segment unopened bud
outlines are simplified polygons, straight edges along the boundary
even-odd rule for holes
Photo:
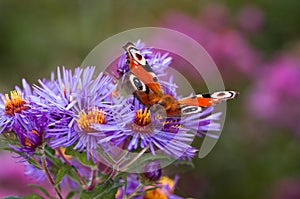
[[[160,179],[162,175],[162,171],[160,161],[156,160],[146,164],[146,165],[144,169],[144,173],[140,174],[140,178],[141,182],[145,185],[150,185],[156,182]]]

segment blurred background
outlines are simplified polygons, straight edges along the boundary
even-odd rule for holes
[[[223,77],[226,88],[241,91],[239,98],[228,103],[226,122],[220,139],[212,152],[203,159],[194,159],[195,168],[178,169],[180,178],[176,191],[178,195],[200,199],[217,199],[221,198],[242,199],[300,199],[300,48],[300,0],[253,0],[195,1],[191,0],[181,1],[164,0],[160,1],[127,1],[123,0],[83,1],[57,1],[47,0],[41,1],[29,0],[25,2],[14,0],[0,0],[0,87],[2,94],[21,84],[21,79],[25,77],[31,83],[35,83],[38,78],[49,77],[50,71],[61,65],[71,68],[78,66],[87,55],[98,43],[115,34],[132,28],[148,26],[157,26],[171,28],[185,33],[200,43],[209,53],[216,63]],[[30,193],[31,189],[26,188],[26,183],[34,183],[34,180],[23,174],[23,166],[15,159],[11,158],[12,154],[0,152],[0,196]]]

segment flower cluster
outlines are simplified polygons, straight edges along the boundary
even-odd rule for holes
[[[95,67],[77,68],[73,71],[59,66],[56,72],[51,74],[51,78],[38,80],[38,84],[31,86],[23,79],[23,88],[17,88],[9,94],[1,94],[0,109],[0,133],[15,135],[15,139],[8,139],[10,149],[22,156],[24,161],[28,160],[26,173],[42,181],[46,176],[55,189],[58,197],[62,197],[55,184],[61,182],[68,182],[74,187],[81,185],[86,191],[96,189],[102,178],[107,178],[104,182],[111,180],[137,160],[133,158],[124,165],[124,158],[114,159],[112,164],[107,165],[108,159],[112,157],[115,158],[123,153],[113,154],[117,148],[128,153],[134,152],[140,157],[145,153],[150,153],[155,160],[156,155],[161,153],[177,159],[192,159],[197,151],[191,144],[195,136],[206,135],[216,137],[208,131],[218,131],[220,126],[217,122],[221,113],[212,113],[213,107],[207,108],[202,112],[182,117],[168,117],[156,113],[152,107],[148,107],[143,104],[132,95],[126,98],[119,95],[119,84],[107,73],[95,73]],[[175,182],[165,178],[160,179],[161,173],[159,161],[155,168],[151,166],[144,171],[143,178],[149,178],[152,184],[138,188],[136,192],[144,191],[144,198],[172,198]],[[168,76],[166,71],[172,60],[168,53],[160,52],[150,48],[145,48],[144,44],[137,42],[137,46],[157,76]],[[176,85],[171,75],[168,81],[160,81],[164,92],[177,98]],[[121,55],[117,71],[121,74],[119,82],[123,81],[129,70],[125,60],[125,55]],[[126,193],[131,190],[128,184],[126,189],[120,187],[117,197],[126,194],[132,195],[137,193]],[[128,183],[136,183],[133,181],[129,182],[131,178],[127,178]],[[125,180],[116,180],[122,184]]]

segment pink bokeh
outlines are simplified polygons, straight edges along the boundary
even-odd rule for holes
[[[29,177],[24,174],[24,166],[22,162],[17,162],[21,159],[11,157],[17,155],[12,153],[6,152],[1,152],[0,154],[1,158],[0,181],[0,197],[11,196],[24,196],[32,193],[36,193],[41,194],[39,190],[31,188],[27,185],[33,184],[37,184],[42,186],[45,188],[49,187],[48,182],[46,182],[40,183]]]

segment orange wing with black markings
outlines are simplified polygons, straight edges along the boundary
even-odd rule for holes
[[[199,94],[192,97],[183,98],[175,101],[174,96],[168,94],[164,94],[164,93],[159,83],[156,75],[140,52],[133,43],[129,42],[123,47],[125,49],[126,53],[127,64],[130,70],[125,76],[125,80],[126,80],[122,86],[131,89],[132,93],[136,96],[141,103],[149,107],[155,104],[161,105],[165,110],[168,116],[174,116],[187,115],[201,112],[205,108],[227,100],[234,99],[239,93],[235,91],[225,91],[215,92],[211,94]]]
[[[239,93],[235,91],[218,91],[220,92],[215,92],[211,94],[200,94],[190,97],[179,99],[178,102],[182,105],[196,106],[203,107],[207,107],[221,102],[236,98],[237,97]]]
[[[156,95],[159,96],[163,96],[164,93],[158,81],[158,79],[156,75],[145,59],[140,52],[135,46],[133,43],[129,42],[123,47],[126,52],[126,56],[127,62],[126,62],[131,72],[132,73],[142,82]]]

